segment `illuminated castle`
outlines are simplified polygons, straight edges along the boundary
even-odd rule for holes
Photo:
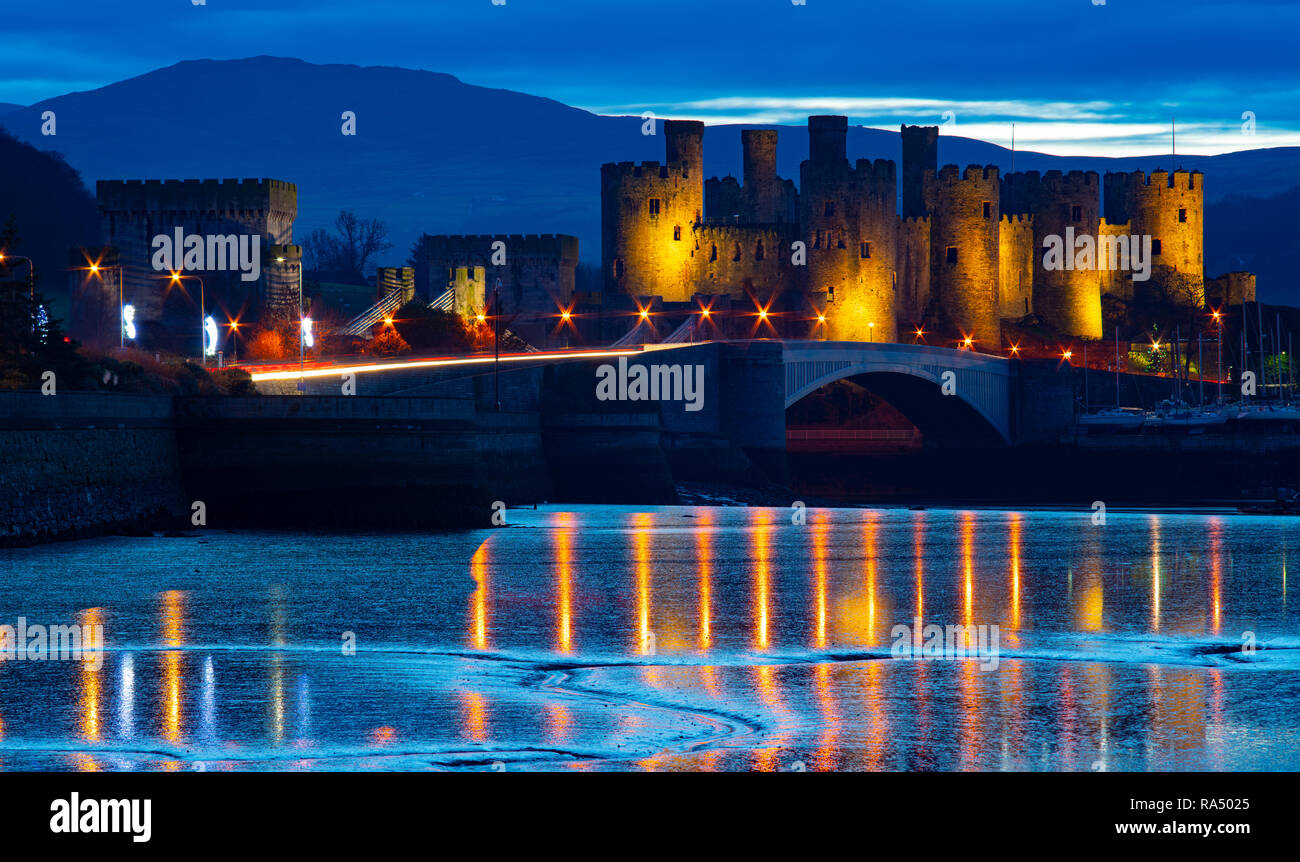
[[[1099,339],[1102,333],[1101,297],[1104,292],[1131,301],[1135,287],[1130,269],[1111,269],[1103,247],[1106,237],[1151,235],[1153,278],[1176,271],[1203,302],[1203,176],[1198,172],[1107,174],[1105,219],[1101,213],[1101,189],[1096,172],[999,174],[997,166],[938,167],[938,127],[902,126],[902,207],[894,161],[847,160],[847,117],[815,115],[808,120],[809,158],[801,164],[799,188],[776,174],[776,131],[742,130],[743,178],[703,179],[703,123],[692,121],[665,122],[666,162],[616,163],[602,165],[602,262],[606,292],[672,303],[688,302],[699,296],[725,296],[791,312],[808,326],[786,324],[785,335],[896,342],[901,328],[937,318],[986,349],[999,350],[1001,322],[1036,314],[1063,334]],[[1072,236],[1089,235],[1097,249],[1089,266],[1047,269],[1042,262],[1045,240]],[[1225,284],[1223,293],[1247,291],[1240,279]]]

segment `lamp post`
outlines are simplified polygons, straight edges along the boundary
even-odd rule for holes
[[[1217,404],[1222,405],[1223,385],[1222,370],[1222,315],[1220,311],[1214,310],[1213,315],[1217,328],[1217,339],[1218,357],[1216,378],[1218,382],[1217,393]]]
[[[494,392],[497,413],[501,412],[499,377],[500,340],[501,302],[500,295],[501,281],[499,277],[495,283],[493,293],[494,327]]]
[[[197,280],[200,286],[200,354],[201,364],[206,368],[206,323],[205,300],[205,290],[204,283],[201,277],[197,275],[188,275],[173,271],[171,275],[172,282],[183,286],[183,279],[190,278]]]
[[[119,336],[119,349],[124,349],[124,344],[126,332],[126,322],[123,283],[123,272],[122,265],[119,258],[119,263],[111,268],[117,270],[119,294],[119,316],[118,320]],[[98,263],[91,262],[90,267],[91,274],[102,280],[101,268]]]

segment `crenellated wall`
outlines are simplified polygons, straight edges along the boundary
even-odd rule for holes
[[[1041,176],[1037,171],[1007,175],[1002,185],[1002,202],[1006,212],[1032,215],[1035,253],[1032,286],[1034,310],[1056,329],[1066,334],[1091,338],[1101,338],[1100,278],[1096,259],[1100,198],[1097,172],[1072,171],[1067,174],[1052,170]],[[1048,268],[1044,255],[1049,241],[1060,242],[1070,265]],[[1093,248],[1091,260],[1081,260],[1084,266],[1074,267],[1074,240],[1086,235]]]

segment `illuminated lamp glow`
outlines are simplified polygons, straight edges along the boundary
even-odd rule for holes
[[[130,340],[134,340],[137,336],[137,333],[134,321],[136,311],[133,304],[125,304],[122,308],[122,324],[125,337]]]
[[[313,323],[312,317],[302,317],[301,324],[302,338],[304,347],[310,348],[314,346]]]

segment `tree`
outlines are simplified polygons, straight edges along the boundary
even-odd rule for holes
[[[416,350],[436,350],[457,353],[469,352],[473,346],[473,337],[457,314],[431,308],[424,302],[416,300],[402,306],[394,315],[394,326],[406,343]]]
[[[376,335],[369,345],[369,352],[376,355],[393,356],[411,352],[411,347],[393,327],[385,326],[380,333]]]
[[[365,274],[374,257],[393,247],[387,240],[388,229],[385,223],[377,219],[361,219],[349,210],[342,210],[334,222],[335,233],[320,229],[314,230],[303,243],[304,269],[326,279],[363,285],[366,281]]]

